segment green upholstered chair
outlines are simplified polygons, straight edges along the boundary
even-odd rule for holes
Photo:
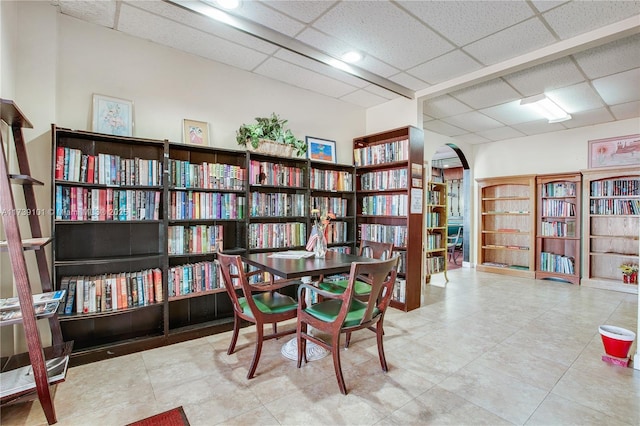
[[[303,358],[306,363],[306,342],[310,341],[332,352],[335,373],[341,393],[347,394],[340,361],[340,335],[366,328],[376,333],[379,358],[383,372],[388,370],[383,347],[383,322],[385,313],[390,302],[396,277],[396,269],[399,256],[395,256],[390,259],[367,262],[352,262],[347,288],[341,293],[329,292],[309,284],[302,284],[298,289],[298,298],[300,302],[298,307],[297,330],[298,357],[297,366],[301,367]],[[366,282],[371,288],[366,303],[356,298],[355,285],[357,281]],[[322,297],[322,301],[307,305],[305,296],[307,291],[314,291]],[[308,327],[314,328],[314,335],[308,334]]]
[[[255,324],[257,333],[253,359],[247,375],[247,379],[253,378],[260,358],[263,341],[295,333],[297,329],[293,328],[284,331],[278,332],[276,323],[296,318],[298,303],[291,297],[275,291],[284,287],[300,283],[300,281],[284,280],[274,280],[272,275],[270,281],[258,283],[249,283],[249,277],[258,274],[263,274],[264,271],[245,272],[245,268],[240,256],[217,253],[217,259],[220,265],[225,287],[233,304],[234,314],[234,325],[232,338],[227,352],[228,356],[234,352],[242,319]],[[264,324],[272,324],[272,334],[264,334]]]

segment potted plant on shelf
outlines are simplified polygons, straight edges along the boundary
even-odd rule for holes
[[[638,274],[638,264],[626,263],[619,266],[623,274],[623,282],[631,284],[638,284],[637,278]]]
[[[301,156],[305,154],[307,149],[306,141],[296,138],[290,130],[285,128],[288,121],[280,118],[277,114],[272,113],[270,117],[255,117],[256,123],[252,124],[242,124],[236,132],[236,139],[238,144],[246,146],[247,150],[269,154],[285,156],[291,157],[294,151],[297,156]]]

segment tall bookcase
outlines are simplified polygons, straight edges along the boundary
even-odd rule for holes
[[[583,256],[582,285],[632,293],[638,293],[638,285],[623,282],[620,266],[625,263],[639,265],[640,212],[640,166],[582,170],[584,187],[583,196]]]
[[[529,278],[535,278],[535,242],[536,182],[535,175],[512,176],[477,179],[479,195],[479,219],[478,240],[479,244],[477,270],[487,272],[498,273]]]
[[[425,258],[425,271],[427,282],[429,281],[431,275],[439,273],[444,273],[445,280],[448,281],[447,274],[447,245],[448,241],[447,236],[447,218],[448,214],[447,199],[447,184],[431,181],[427,183],[426,202],[425,221],[426,225]]]
[[[536,256],[536,279],[554,279],[566,281],[575,284],[580,284],[581,228],[581,183],[582,177],[580,173],[567,173],[563,174],[539,175],[536,177],[537,187]]]
[[[358,240],[364,239],[394,243],[394,249],[401,257],[398,273],[399,277],[391,306],[407,311],[420,307],[421,301],[421,284],[423,221],[423,196],[424,186],[423,157],[424,135],[422,130],[412,126],[408,126],[354,139],[354,161],[356,168],[356,193]]]
[[[349,253],[355,253],[356,238],[355,185],[355,167],[351,165],[343,165],[312,161],[311,160],[309,170],[310,209],[318,208],[322,213],[332,212],[336,215],[336,219],[331,221],[331,227],[328,233],[328,249]]]

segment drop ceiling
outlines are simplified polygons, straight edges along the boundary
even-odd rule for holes
[[[338,59],[347,50],[357,50],[365,56],[356,66],[365,73],[404,87],[423,103],[424,128],[470,145],[632,118],[640,116],[640,1],[373,1],[244,1],[240,8],[228,13],[265,27],[279,39]],[[60,0],[51,2],[63,14],[200,56],[366,108],[379,105],[402,95],[312,59],[313,55],[301,55],[283,47],[234,28],[168,1],[74,1]],[[544,93],[572,115],[572,120],[551,124],[520,106],[519,99]],[[183,2],[208,7],[216,2]]]

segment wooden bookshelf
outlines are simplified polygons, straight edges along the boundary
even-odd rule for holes
[[[561,174],[538,175],[536,179],[537,187],[536,255],[536,279],[551,279],[560,280],[580,285],[581,229],[581,183],[582,177],[580,173],[565,173]]]
[[[423,158],[424,135],[422,130],[411,126],[360,137],[354,139],[354,163],[356,167],[356,192],[358,240],[365,239],[394,243],[394,249],[401,257],[398,273],[399,277],[391,306],[407,311],[420,307],[421,297],[423,218],[422,212],[424,185]]]
[[[638,284],[624,284],[620,265],[626,263],[639,265],[640,211],[640,166],[583,170],[583,248],[582,285],[631,293],[638,293]]]
[[[479,243],[477,270],[482,271],[529,278],[535,278],[535,242],[536,182],[535,175],[520,175],[513,176],[476,179],[478,184],[479,214],[478,245]]]
[[[443,273],[446,281],[448,281],[447,274],[448,255],[447,250],[448,237],[447,218],[448,214],[447,199],[447,184],[432,181],[427,183],[425,221],[426,238],[425,243],[425,271],[427,282],[430,280],[430,276],[434,274]]]

